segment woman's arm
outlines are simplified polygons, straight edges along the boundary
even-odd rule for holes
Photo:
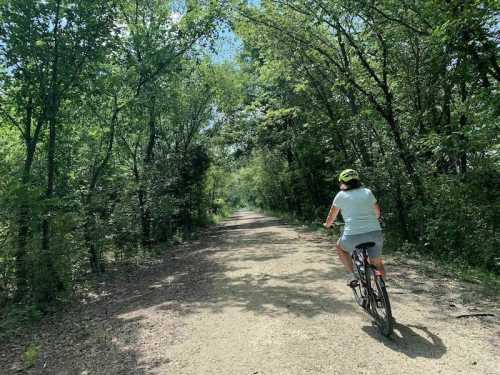
[[[378,203],[375,203],[373,207],[374,207],[375,214],[378,221],[379,220],[380,222],[381,214],[381,209]]]
[[[330,228],[337,217],[341,209],[333,205],[331,207],[325,223],[323,224],[326,228]]]

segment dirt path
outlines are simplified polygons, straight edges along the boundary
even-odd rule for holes
[[[36,339],[41,348],[37,365],[27,372],[34,374],[197,374],[217,375],[278,374],[500,374],[499,315],[495,305],[468,306],[457,298],[468,290],[464,285],[446,280],[432,281],[420,275],[411,266],[388,261],[388,270],[393,273],[388,282],[397,323],[395,337],[391,340],[381,337],[367,315],[354,305],[350,290],[345,286],[344,273],[333,252],[331,241],[288,225],[282,221],[250,212],[240,212],[230,220],[207,231],[199,241],[182,246],[158,263],[109,286],[100,298],[67,312],[62,319],[48,322]],[[12,356],[3,354],[0,363],[5,367],[1,374],[22,372],[16,345],[10,347]],[[456,319],[455,315],[470,308],[489,308],[497,317]]]

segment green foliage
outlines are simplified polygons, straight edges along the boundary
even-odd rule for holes
[[[260,7],[239,5],[236,26],[245,46],[240,60],[241,70],[250,78],[246,88],[247,98],[227,137],[228,143],[240,150],[238,157],[244,161],[240,174],[242,199],[250,205],[281,212],[312,221],[322,220],[337,190],[336,177],[341,170],[349,167],[358,169],[365,184],[374,190],[381,204],[390,239],[415,250],[498,274],[497,227],[499,210],[497,189],[498,181],[498,124],[500,104],[497,27],[497,10],[494,3],[423,0],[403,6],[395,1],[367,2],[305,1],[295,0],[279,3],[263,0]],[[234,141],[234,128],[243,143]]]
[[[112,262],[136,263],[165,245],[187,239],[197,227],[228,214],[234,207],[253,206],[321,222],[337,189],[336,175],[348,166],[359,169],[366,185],[373,189],[381,202],[390,237],[412,248],[496,273],[500,272],[496,251],[498,214],[499,151],[498,130],[500,94],[495,3],[423,0],[408,4],[392,1],[367,2],[323,1],[262,1],[260,7],[225,1],[189,1],[182,5],[175,1],[12,1],[0,3],[0,256],[0,303],[11,305],[13,300],[42,312],[52,303],[68,298],[88,272],[101,275]],[[205,54],[223,24],[233,26],[245,45],[237,62],[215,65]]]
[[[466,181],[451,177],[441,177],[429,181],[435,188],[432,195],[432,205],[427,206],[424,214],[425,222],[421,240],[426,248],[442,258],[476,267],[482,268],[489,272],[500,273],[500,259],[498,255],[498,249],[499,237],[495,227],[498,220],[499,207],[494,202],[499,202],[500,196],[493,186],[499,182],[500,175],[493,169],[484,174],[471,172],[467,175],[470,180]]]
[[[40,346],[39,345],[35,343],[31,343],[26,349],[24,353],[23,354],[23,359],[25,368],[29,368],[33,367],[36,363],[38,359],[40,350]]]
[[[71,2],[55,0],[40,2],[18,0],[0,4],[0,156],[2,160],[0,186],[0,302],[9,304],[13,300],[46,312],[54,302],[68,299],[88,272],[102,274],[111,262],[135,262],[154,253],[161,243],[172,243],[187,236],[212,215],[207,189],[208,171],[215,162],[211,150],[213,135],[210,131],[224,110],[239,100],[236,78],[218,82],[212,73],[224,78],[229,67],[215,66],[205,55],[222,20],[227,3],[217,1],[193,1],[180,8],[176,1],[81,1]],[[211,202],[229,210],[221,187],[211,193]]]
[[[42,319],[44,312],[39,307],[34,304],[24,301],[24,303],[13,304],[5,303],[0,311],[0,340],[6,340],[7,338],[15,333],[19,326],[29,327],[38,322]]]

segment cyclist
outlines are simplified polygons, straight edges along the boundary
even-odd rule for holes
[[[335,197],[324,226],[329,229],[336,219],[339,213],[341,213],[345,224],[343,234],[337,242],[336,248],[339,258],[347,270],[349,280],[348,285],[354,287],[357,285],[358,281],[353,269],[351,254],[355,246],[367,242],[374,242],[376,245],[368,249],[368,254],[371,264],[373,264],[384,277],[385,271],[383,261],[380,256],[383,244],[383,235],[379,221],[380,221],[381,210],[373,194],[370,189],[363,187],[358,174],[354,169],[346,169],[340,173],[339,177],[340,191]]]

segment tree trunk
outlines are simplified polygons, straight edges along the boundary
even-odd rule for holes
[[[147,247],[149,246],[150,230],[150,224],[146,208],[146,194],[141,177],[139,171],[137,154],[139,146],[137,142],[133,155],[133,172],[135,181],[137,186],[138,186],[137,191],[138,206],[139,210],[141,225],[141,242],[143,246]]]
[[[27,295],[28,287],[27,251],[26,250],[28,242],[31,213],[29,207],[29,203],[26,196],[25,198],[23,195],[19,211],[18,222],[18,237],[16,253],[16,292],[14,298],[17,302]],[[32,160],[30,149],[29,151],[25,163],[22,180],[23,192],[24,193],[29,191],[29,181],[31,172]]]
[[[87,244],[89,259],[89,264],[91,272],[99,274],[105,272],[105,265],[103,257],[97,248],[93,234],[95,231],[95,213],[93,205],[93,199],[99,179],[101,178],[110,159],[112,154],[117,120],[118,114],[121,109],[118,105],[116,94],[114,98],[112,115],[108,142],[105,156],[99,165],[95,166],[89,186],[89,190],[85,202],[86,209],[85,234],[85,240]]]
[[[151,248],[151,228],[150,211],[147,206],[146,199],[146,191],[142,188],[139,190],[138,197],[141,214],[142,239],[142,243],[144,247]]]
[[[14,299],[19,302],[27,294],[28,288],[28,281],[27,254],[26,250],[28,241],[30,222],[30,212],[28,198],[24,195],[21,198],[20,207],[18,217],[18,234],[16,254],[16,291]],[[39,131],[35,132],[36,139],[32,138],[31,133],[32,111],[32,100],[30,97],[27,109],[24,133],[26,150],[26,155],[21,182],[22,190],[22,194],[26,194],[30,191],[29,187],[31,175],[31,170],[34,158],[36,147],[36,141],[39,135]],[[37,130],[41,127],[42,123],[40,121],[37,125]]]
[[[89,264],[91,272],[95,274],[100,274],[105,272],[105,264],[102,255],[97,246],[94,235],[96,228],[95,217],[95,213],[93,209],[93,195],[89,195],[87,199],[86,206],[87,206],[85,222],[84,230],[85,232],[85,241],[87,245],[89,260]]]
[[[56,12],[54,26],[54,56],[52,64],[52,72],[50,90],[48,100],[45,104],[48,108],[47,113],[48,113],[49,135],[47,161],[47,187],[45,199],[47,207],[42,222],[42,256],[41,256],[44,275],[46,280],[40,289],[40,296],[43,301],[50,302],[54,300],[58,291],[63,290],[64,286],[54,266],[53,257],[54,255],[51,250],[51,224],[52,218],[55,214],[52,201],[54,194],[56,164],[55,161],[55,154],[57,135],[57,119],[59,107],[58,82],[58,35],[60,24],[60,1],[57,1]]]
[[[55,214],[52,200],[54,195],[55,177],[55,172],[56,168],[55,161],[55,151],[57,135],[56,128],[56,114],[53,112],[49,121],[49,137],[47,167],[47,179],[46,202],[48,206],[42,222],[42,253],[41,258],[45,281],[40,290],[40,299],[45,302],[50,302],[55,299],[57,292],[64,289],[64,285],[54,265],[53,259],[54,255],[51,248],[51,219]]]
[[[467,123],[467,117],[464,110],[460,116],[460,128],[458,137],[459,137],[459,169],[461,174],[465,174],[467,171],[467,140],[465,134]],[[464,106],[467,99],[467,90],[466,86],[465,77],[462,77],[462,81],[460,87],[462,107]]]
[[[144,170],[143,177],[148,175],[149,170],[152,168],[154,157],[154,150],[157,138],[155,104],[155,97],[154,94],[151,98],[151,104],[149,108],[149,119],[148,123],[149,133],[149,137],[144,160]],[[148,191],[144,186],[139,191],[139,202],[141,209],[142,235],[142,241],[144,246],[151,247],[151,215],[152,217],[150,205],[147,203]],[[143,183],[147,183],[146,179]]]
[[[28,293],[28,281],[29,277],[27,263],[27,247],[30,235],[31,215],[29,196],[25,195],[31,191],[31,173],[37,145],[46,120],[45,113],[41,114],[36,123],[35,130],[33,134],[31,130],[33,111],[33,107],[32,98],[30,98],[26,110],[26,116],[24,128],[24,137],[26,153],[21,181],[22,191],[24,195],[21,198],[20,207],[18,215],[18,235],[16,253],[16,287],[15,300],[21,300]]]
[[[408,214],[402,193],[401,189],[401,185],[400,181],[399,176],[395,176],[394,181],[395,186],[394,195],[398,216],[399,223],[398,227],[400,228],[404,238],[411,240],[415,240],[415,230],[410,231],[408,224]]]
[[[390,128],[398,151],[398,155],[401,160],[410,179],[415,189],[416,198],[423,204],[425,204],[425,196],[423,184],[415,168],[415,164],[416,160],[415,156],[411,153],[402,139],[400,130],[392,108],[392,102],[389,102],[386,118]]]

